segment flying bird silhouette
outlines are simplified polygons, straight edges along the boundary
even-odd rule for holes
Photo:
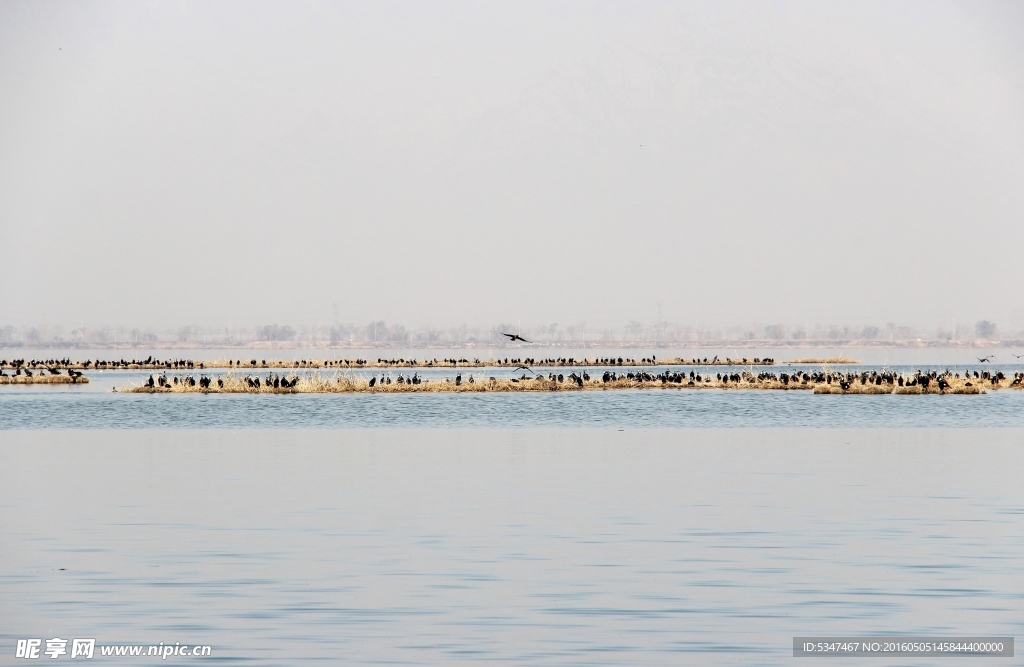
[[[517,334],[511,334],[502,332],[502,336],[503,335],[509,338],[510,342],[519,341],[525,342],[526,343],[530,343],[526,339]]]
[[[982,363],[990,362],[994,357],[994,355],[987,355],[989,356],[977,358],[979,359],[977,360]]]

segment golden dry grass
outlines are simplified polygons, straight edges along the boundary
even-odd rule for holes
[[[957,384],[941,390],[937,385],[931,384],[927,387],[923,387],[920,385],[909,387],[896,387],[893,393],[898,394],[981,394],[988,393],[985,387],[972,383],[970,387],[963,384]],[[993,389],[1004,388],[1008,387],[994,386]]]
[[[791,361],[784,363],[791,364],[857,364],[862,363],[858,360],[842,357],[834,357],[832,358],[804,358]]]
[[[315,372],[301,375],[289,374],[286,379],[298,378],[296,385],[289,388],[268,386],[262,378],[258,388],[249,384],[244,377],[230,373],[220,378],[222,385],[215,378],[207,388],[182,382],[164,387],[133,386],[125,387],[119,391],[137,393],[272,393],[440,393],[537,392],[640,389],[726,389],[807,390],[812,386],[796,381],[786,384],[778,380],[758,380],[751,375],[738,382],[704,377],[703,381],[663,382],[659,379],[647,380],[621,378],[607,382],[597,379],[586,380],[581,385],[568,379],[561,382],[544,377],[511,379],[475,379],[471,382],[467,379],[458,384],[450,379],[430,381],[417,384],[393,382],[389,384],[376,383],[371,388],[369,379],[342,372],[331,375]]]
[[[990,380],[946,377],[947,387],[940,390],[937,380],[931,380],[927,388],[920,384],[900,386],[894,382],[878,384],[861,382],[859,377],[843,384],[836,378],[831,382],[809,382],[798,379],[783,382],[772,374],[762,379],[750,373],[734,374],[740,380],[704,376],[700,382],[684,378],[682,382],[663,381],[659,378],[631,379],[623,377],[607,382],[595,378],[578,384],[567,378],[563,383],[543,377],[511,379],[480,378],[457,383],[450,379],[427,381],[417,384],[393,382],[389,384],[377,382],[370,387],[370,379],[348,372],[324,373],[316,372],[286,375],[287,380],[297,379],[295,386],[273,388],[260,377],[260,387],[255,387],[243,376],[232,373],[213,379],[208,388],[181,382],[164,387],[132,386],[122,387],[119,391],[137,393],[232,393],[261,394],[362,393],[448,393],[598,391],[638,389],[677,389],[758,390],[784,391],[789,390],[810,390],[817,394],[979,394],[991,389],[1021,388],[1020,384],[1012,385],[1012,377],[993,384]]]
[[[35,374],[31,377],[24,375],[18,375],[14,376],[8,375],[0,376],[0,385],[18,385],[41,384],[85,384],[89,382],[89,378],[85,376],[81,376],[77,378],[73,378],[67,375],[49,375]]]
[[[826,383],[821,383],[814,385],[814,394],[893,394],[910,395],[933,394],[975,394],[986,393],[986,389],[1010,388],[1010,381],[1003,381],[993,385],[988,381],[966,378],[948,378],[944,380],[950,385],[940,390],[937,380],[932,380],[926,388],[921,384],[899,386],[898,383],[862,384],[859,379],[855,380],[844,389],[838,382]]]
[[[838,383],[820,383],[813,386],[814,394],[889,394],[893,393],[893,385],[886,384],[878,385],[871,384],[863,385],[858,382],[850,385],[845,391]]]

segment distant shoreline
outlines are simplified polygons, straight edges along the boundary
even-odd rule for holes
[[[1024,348],[1024,340],[991,340],[951,341],[923,339],[893,341],[833,340],[777,341],[769,340],[667,341],[582,341],[532,342],[528,345],[481,341],[427,345],[411,341],[404,341],[370,344],[363,343],[331,344],[326,341],[272,341],[232,342],[152,341],[104,343],[61,341],[37,342],[0,342],[0,350],[217,350],[283,351],[316,350],[329,351],[450,350],[485,351],[492,350],[527,351],[540,355],[542,350],[704,350],[802,350],[825,349],[989,349]]]

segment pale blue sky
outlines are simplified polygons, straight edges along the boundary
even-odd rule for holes
[[[8,1],[0,5],[0,240],[3,250],[0,324],[327,323],[337,306],[342,321],[381,319],[415,325],[512,321],[611,324],[656,318],[659,301],[666,320],[714,326],[748,322],[900,322],[931,326],[989,318],[1008,326],[1024,324],[1024,10],[1012,3],[639,3],[301,3],[29,3]]]

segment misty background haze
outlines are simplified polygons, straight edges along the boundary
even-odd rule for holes
[[[854,339],[873,326],[883,339],[889,325],[929,337],[982,338],[978,323],[993,324],[992,336],[1024,329],[1024,10],[1019,3],[939,2],[866,3],[265,3],[6,3],[0,4],[0,326],[10,343],[30,330],[74,339],[74,331],[134,331],[173,338],[189,327],[223,332],[247,326],[250,337],[274,323],[301,335],[385,323],[407,331],[451,331],[463,325],[485,334],[505,322],[535,333],[552,324],[620,332],[633,328],[755,333],[761,338],[847,326]]]

